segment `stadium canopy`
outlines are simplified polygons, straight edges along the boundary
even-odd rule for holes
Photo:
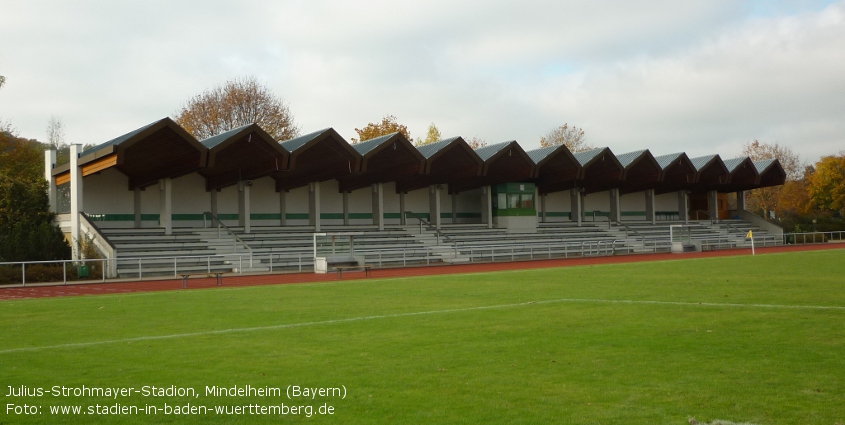
[[[402,133],[398,132],[364,141],[352,146],[362,156],[360,172],[338,178],[340,192],[348,192],[374,184],[396,181],[402,178],[421,174],[424,170],[425,158]]]
[[[708,155],[694,158],[690,159],[696,170],[696,177],[693,185],[688,188],[694,192],[704,192],[712,190],[716,190],[728,182],[729,176],[729,171],[719,155]]]
[[[654,157],[649,150],[640,150],[618,155],[616,157],[624,169],[620,190],[621,194],[643,191],[654,188],[660,184],[662,169]]]
[[[340,178],[358,171],[361,159],[361,155],[332,128],[327,128],[280,143],[290,154],[288,171],[280,171],[273,173],[272,177],[276,180],[276,191],[288,190],[303,186],[311,183]]]
[[[83,177],[114,167],[129,178],[129,190],[141,188],[157,183],[161,179],[178,177],[198,170],[206,165],[208,149],[170,118],[164,118],[82,152],[79,159]],[[53,169],[57,186],[70,181],[70,164],[64,164]]]
[[[423,175],[407,177],[396,181],[396,189],[397,193],[407,192],[426,187],[430,185],[459,183],[463,179],[480,175],[484,162],[474,150],[460,137],[454,137],[418,147],[418,151],[426,158]]]
[[[534,174],[535,183],[538,190],[541,195],[561,191],[568,190],[575,187],[577,181],[581,176],[582,170],[582,166],[565,145],[556,145],[533,150],[527,153],[531,160],[536,164]]]
[[[685,153],[681,152],[654,157],[661,168],[661,184],[655,188],[655,193],[658,194],[687,189],[693,185],[697,171],[690,159]]]
[[[769,160],[754,161],[755,168],[758,170],[759,176],[756,186],[758,188],[783,185],[786,180],[786,173],[778,159],[767,159]]]
[[[209,149],[207,167],[199,170],[199,174],[206,178],[206,190],[213,190],[236,184],[242,180],[251,180],[270,175],[275,172],[287,169],[290,154],[257,124],[251,124],[231,130],[201,141],[203,145]]]
[[[527,154],[516,141],[509,141],[475,149],[476,154],[483,160],[483,164],[480,175],[475,177],[468,177],[449,184],[449,192],[456,193],[477,188],[482,186],[493,185],[509,182],[516,182],[530,179],[534,172],[534,163]]]
[[[618,187],[623,176],[624,168],[610,149],[606,147],[602,147],[582,152],[575,153],[574,156],[581,165],[583,169],[581,178],[578,183],[578,186],[583,188],[585,193],[597,192],[607,190],[614,187]]]
[[[759,178],[759,174],[752,160],[748,156],[724,160],[724,162],[729,172],[729,178],[727,183],[717,190],[725,192],[733,192],[756,187]]]

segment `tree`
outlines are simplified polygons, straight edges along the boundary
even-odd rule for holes
[[[10,131],[0,131],[0,261],[23,261],[69,259],[71,254],[70,247],[65,240],[61,230],[53,224],[55,215],[49,211],[49,203],[46,192],[47,187],[42,175],[44,145],[36,141],[17,137]]]
[[[815,170],[810,179],[809,184],[809,195],[814,207],[824,210],[838,211],[842,214],[845,213],[845,150],[837,155],[825,156],[815,165]]]
[[[200,141],[238,127],[256,123],[278,141],[288,140],[299,136],[299,128],[294,124],[293,117],[286,103],[253,77],[248,77],[241,79],[233,79],[193,97],[175,114],[174,120]]]
[[[581,127],[570,126],[566,122],[564,125],[555,128],[548,132],[545,136],[541,137],[540,142],[541,147],[546,147],[560,145],[564,145],[572,152],[579,152],[594,149],[594,147],[586,143],[585,132]]]
[[[777,144],[762,143],[755,139],[755,140],[744,145],[742,151],[742,155],[750,157],[753,161],[757,161],[777,158],[786,173],[787,180],[792,181],[796,181],[802,179],[803,166],[798,155],[788,147]]]
[[[780,203],[785,203],[793,213],[807,210],[808,206],[801,206],[803,198],[800,194],[799,188],[806,186],[800,182],[802,178],[802,166],[799,156],[788,147],[777,144],[761,143],[757,139],[744,145],[742,149],[742,155],[748,156],[753,161],[758,161],[777,158],[786,173],[786,181],[790,183],[789,190],[785,190],[787,185],[755,189],[747,192],[746,201],[746,208],[750,211],[760,214],[764,217],[768,215],[767,211],[775,211],[777,216],[781,216],[788,211]]]
[[[485,140],[481,139],[476,136],[474,136],[469,140],[467,140],[468,145],[473,149],[477,149],[488,145],[488,144]]]
[[[407,127],[398,123],[396,117],[392,115],[385,115],[380,123],[370,123],[362,129],[355,128],[355,132],[358,134],[359,138],[351,138],[352,144],[353,144],[397,132],[401,133],[409,140],[413,140]]]
[[[425,139],[417,139],[415,146],[427,145],[438,141],[442,139],[441,133],[434,123],[432,122],[428,129],[427,135]]]

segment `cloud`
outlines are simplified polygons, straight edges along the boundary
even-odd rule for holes
[[[4,25],[0,30],[0,73],[9,78],[0,95],[0,117],[11,119],[22,135],[41,138],[51,114],[63,118],[70,142],[88,143],[104,141],[174,112],[186,99],[229,78],[254,74],[288,102],[304,132],[333,125],[345,138],[355,137],[354,129],[393,113],[419,137],[433,120],[445,135],[478,136],[491,142],[516,139],[530,149],[544,132],[565,122],[583,127],[592,144],[609,146],[617,153],[650,147],[655,154],[685,150],[696,155],[717,152],[729,157],[738,153],[741,144],[755,138],[793,147],[807,160],[840,150],[845,132],[842,70],[845,66],[844,2],[763,3],[722,0],[705,2],[649,1],[572,2],[533,0],[518,3],[433,0],[400,2],[376,1],[366,3],[334,1],[248,2],[19,2],[4,9]]]

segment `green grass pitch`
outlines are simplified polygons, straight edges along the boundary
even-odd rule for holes
[[[0,423],[255,423],[518,424],[686,424],[692,416],[702,423],[720,419],[758,424],[845,424],[845,250],[838,250],[440,276],[41,299],[0,302]],[[49,391],[62,386],[73,389],[122,388],[165,388],[165,394],[53,396]],[[207,396],[206,387],[280,389],[281,395]],[[199,413],[182,415],[149,412],[149,406],[164,408],[194,409],[245,406],[236,414]],[[50,413],[51,406],[74,406],[124,413],[104,415]],[[312,397],[287,397],[293,387],[328,389]],[[197,395],[166,395],[174,387]]]

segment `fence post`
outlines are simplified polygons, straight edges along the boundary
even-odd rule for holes
[[[25,269],[26,263],[21,263],[22,269],[22,286],[25,286],[26,283],[25,278]]]
[[[142,280],[142,272],[141,263],[142,261],[140,257],[138,260],[138,268],[139,280]]]
[[[67,260],[62,262],[63,266],[63,281],[64,285],[67,285],[67,272],[66,268],[67,264]]]
[[[177,259],[178,258],[174,257],[174,277],[176,277],[178,276],[177,267]]]
[[[239,255],[239,274],[242,274],[242,267],[243,269],[242,262],[243,256],[241,255]]]
[[[102,262],[102,270],[101,268],[102,281],[105,282],[106,272],[106,259],[103,259]]]

